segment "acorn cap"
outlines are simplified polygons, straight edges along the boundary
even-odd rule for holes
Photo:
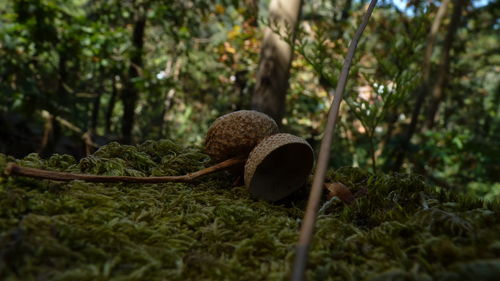
[[[247,156],[254,147],[264,138],[273,134],[278,133],[278,127],[275,121],[270,117],[263,113],[252,110],[242,110],[230,113],[217,118],[208,130],[205,143],[205,152],[216,162],[223,161],[233,157],[242,156]]]
[[[284,198],[299,188],[304,185],[310,173],[314,163],[314,155],[311,146],[303,139],[290,134],[281,133],[270,136],[261,141],[251,152],[245,166],[245,172],[244,177],[245,183],[253,197],[269,201],[276,201]]]

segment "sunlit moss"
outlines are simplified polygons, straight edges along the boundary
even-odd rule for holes
[[[191,184],[172,183],[158,184],[99,184],[77,181],[62,183],[24,178],[2,178],[0,185],[0,280],[285,280],[289,275],[306,197],[305,191],[277,205],[251,199],[244,187],[231,187],[235,179],[221,171]],[[426,185],[419,176],[399,174],[370,174],[355,168],[344,168],[328,173],[328,179],[342,182],[355,191],[366,189],[367,195],[360,197],[353,205],[345,206],[337,200],[325,205],[318,219],[308,272],[309,280],[491,280],[500,273],[500,208],[498,203],[482,201],[471,196],[442,191]],[[170,140],[150,142],[135,146],[123,146],[113,142],[78,163],[68,155],[55,155],[46,160],[32,154],[18,161],[20,165],[54,170],[111,175],[178,175],[194,171],[208,165],[208,157],[195,149],[183,148]],[[0,168],[13,159],[0,154]]]

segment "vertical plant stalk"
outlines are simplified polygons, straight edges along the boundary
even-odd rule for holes
[[[437,120],[437,114],[441,103],[444,99],[446,94],[445,89],[446,85],[447,85],[450,72],[450,68],[452,56],[451,52],[455,41],[457,30],[460,28],[463,11],[467,8],[467,0],[459,0],[454,2],[451,18],[444,41],[440,64],[436,74],[437,77],[432,89],[432,93],[431,102],[428,109],[427,118],[427,129],[433,129]]]
[[[108,103],[105,116],[105,135],[109,135],[111,130],[111,124],[112,120],[111,119],[113,115],[113,111],[115,106],[117,95],[117,76],[113,75],[112,74],[111,85],[112,89],[111,94],[111,96]]]
[[[145,8],[136,12],[134,23],[132,38],[132,45],[133,47],[130,55],[130,59],[128,73],[125,84],[125,88],[121,94],[121,97],[123,105],[122,130],[122,140],[124,144],[132,144],[132,132],[136,118],[135,113],[135,109],[139,95],[139,90],[134,82],[135,79],[141,77],[140,71],[143,67],[143,58],[142,58],[144,46],[144,40],[147,17],[146,16],[147,12]]]
[[[324,182],[329,161],[331,144],[337,120],[340,105],[345,88],[349,72],[357,45],[362,34],[367,25],[371,15],[378,0],[371,0],[367,10],[349,46],[348,52],[346,56],[338,83],[335,92],[333,101],[329,111],[328,118],[320,149],[316,170],[314,176],[311,193],[310,193],[306,210],[302,223],[299,236],[299,242],[296,248],[295,258],[291,280],[296,281],[304,280],[305,276],[305,271],[308,259],[308,253],[313,234],[316,216],[318,210]]]

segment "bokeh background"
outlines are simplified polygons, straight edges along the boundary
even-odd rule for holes
[[[34,152],[46,157],[55,153],[71,154],[79,159],[112,141],[130,144],[168,138],[184,146],[202,146],[207,127],[220,115],[241,109],[250,109],[260,54],[260,47],[269,7],[269,0],[232,1],[228,0],[162,1],[154,0],[0,0],[0,152],[20,158]],[[457,1],[411,0],[405,1],[380,1],[360,42],[349,79],[331,154],[331,167],[353,166],[376,172],[413,172],[423,175],[427,181],[449,189],[476,194],[488,200],[500,199],[500,55],[499,51],[500,1],[461,0]],[[338,1],[314,0],[304,1],[297,33],[285,114],[281,121],[283,130],[306,138],[317,151],[322,136],[327,112],[348,45],[369,1],[344,0]]]

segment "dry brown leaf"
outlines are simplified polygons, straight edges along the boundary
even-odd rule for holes
[[[324,183],[325,187],[329,192],[327,195],[328,200],[329,200],[334,197],[338,197],[341,200],[346,204],[348,204],[352,203],[355,199],[355,198],[349,189],[343,184],[339,182],[336,182],[332,183]]]

